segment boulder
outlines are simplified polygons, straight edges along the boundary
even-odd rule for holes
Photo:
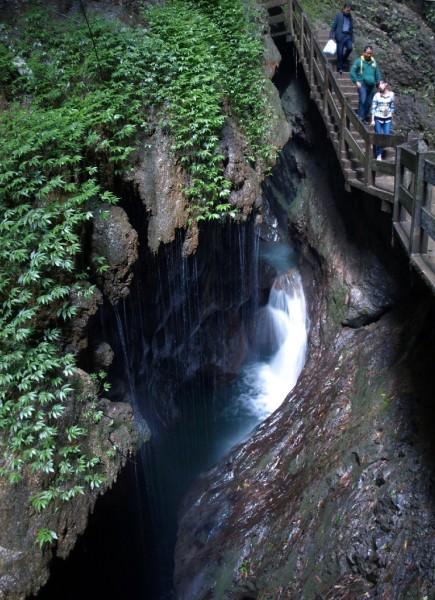
[[[96,267],[98,279],[105,296],[114,304],[129,294],[129,286],[133,277],[132,268],[138,257],[138,237],[136,232],[132,227],[124,210],[120,206],[103,205],[94,210],[92,242],[92,259]],[[102,273],[98,272],[99,258],[104,258],[105,269]]]

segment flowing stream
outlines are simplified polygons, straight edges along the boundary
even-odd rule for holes
[[[304,364],[307,344],[307,319],[305,298],[300,275],[296,268],[277,277],[272,286],[268,303],[264,308],[259,310],[257,329],[257,348],[267,348],[268,357],[262,360],[256,361],[245,367],[242,379],[247,390],[235,402],[244,404],[255,416],[262,420],[278,408],[286,396],[296,383]]]
[[[300,274],[296,266],[293,250],[286,244],[269,244],[260,251],[260,259],[270,265],[276,273],[267,303],[254,311],[255,329],[247,360],[236,380],[225,385],[218,385],[196,378],[186,384],[175,399],[180,411],[180,419],[169,431],[163,430],[144,446],[142,453],[145,479],[148,483],[148,499],[154,530],[156,553],[156,570],[161,576],[155,592],[155,599],[171,598],[172,557],[175,540],[177,510],[188,487],[200,473],[211,467],[237,444],[246,439],[257,425],[278,408],[295,384],[304,365],[307,345],[308,320],[304,293]]]
[[[251,306],[243,317],[250,325],[249,345],[245,350],[246,359],[237,378],[224,384],[204,376],[199,368],[179,386],[172,401],[179,415],[169,425],[153,413],[157,403],[173,392],[170,376],[166,387],[160,383],[154,391],[145,358],[149,352],[140,290],[128,311],[121,307],[115,310],[112,337],[118,344],[119,365],[124,383],[124,393],[131,402],[141,433],[145,435],[149,423],[152,434],[151,440],[142,446],[130,470],[129,481],[120,484],[121,492],[111,502],[109,493],[97,510],[86,535],[79,542],[70,559],[55,570],[49,584],[38,594],[38,600],[50,600],[62,596],[63,600],[127,597],[131,600],[164,600],[173,598],[172,580],[173,556],[180,503],[188,488],[200,474],[215,464],[237,444],[246,439],[257,425],[278,408],[295,384],[304,365],[307,342],[308,321],[303,289],[293,250],[287,243],[259,243],[258,237],[251,239],[251,252],[246,250],[245,231],[238,231],[236,237],[241,248],[236,254],[240,264],[235,266],[236,279],[240,279],[240,293],[251,294]],[[189,265],[180,258],[171,260],[161,277],[181,277],[161,284],[162,295],[159,304],[166,319],[161,335],[160,352],[173,353],[171,339],[188,337],[187,331],[195,331],[195,315],[200,314],[199,289],[193,295],[190,308],[182,303],[180,288],[198,284],[196,260]],[[274,273],[267,301],[258,302],[259,265]],[[181,307],[178,317],[167,310],[170,302]],[[193,341],[189,351],[195,350]]]

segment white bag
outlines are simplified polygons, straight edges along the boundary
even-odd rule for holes
[[[323,50],[323,53],[327,55],[334,55],[336,52],[337,46],[336,42],[332,39],[329,39],[325,46]]]

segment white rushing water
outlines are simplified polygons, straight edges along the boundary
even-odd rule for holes
[[[308,322],[305,298],[300,275],[295,268],[276,278],[272,287],[267,305],[261,309],[257,326],[257,342],[260,348],[265,347],[270,349],[270,356],[265,360],[255,362],[246,367],[243,379],[247,389],[240,400],[248,411],[260,419],[264,419],[280,406],[285,398],[295,385],[305,362],[307,343]]]

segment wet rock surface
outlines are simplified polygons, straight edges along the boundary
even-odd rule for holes
[[[85,530],[89,516],[99,495],[109,488],[116,479],[118,472],[135,446],[138,437],[133,425],[131,408],[127,404],[111,402],[101,398],[97,408],[103,412],[103,417],[99,423],[93,427],[82,452],[101,457],[101,470],[106,478],[101,488],[76,497],[68,502],[55,502],[38,514],[30,505],[29,498],[41,490],[41,485],[49,485],[49,478],[24,471],[22,482],[13,486],[0,478],[0,600],[22,600],[38,590],[48,580],[50,563],[54,557],[66,558],[74,546],[78,536]],[[68,403],[64,421],[64,428],[73,423],[81,423],[88,407],[87,398],[95,395],[94,384],[87,373],[77,369],[74,382],[80,396]],[[57,542],[49,547],[41,549],[35,544],[37,531],[43,527],[55,531],[58,536]]]
[[[194,486],[183,504],[177,547],[175,580],[178,600],[253,598],[305,600],[334,600],[430,598],[435,590],[434,442],[429,428],[435,414],[432,401],[435,378],[432,370],[435,315],[432,296],[419,280],[410,291],[405,267],[401,272],[401,260],[388,247],[387,217],[360,195],[342,194],[339,183],[329,176],[336,171],[320,151],[319,137],[302,124],[308,107],[297,102],[304,94],[289,92],[292,109],[302,135],[287,146],[265,190],[289,221],[304,258],[302,269],[311,314],[310,355],[299,382],[282,406],[257,429],[251,439],[237,448]]]
[[[237,449],[220,465],[203,478],[186,500],[177,548],[176,580],[179,599],[252,597],[257,598],[405,598],[409,594],[428,594],[434,590],[434,568],[433,449],[430,434],[424,423],[432,411],[428,381],[418,390],[415,385],[416,365],[405,358],[410,350],[403,343],[403,337],[420,336],[421,348],[430,349],[432,335],[425,335],[424,318],[434,318],[433,310],[425,306],[426,314],[404,328],[397,315],[386,316],[380,322],[360,330],[345,329],[335,339],[328,352],[312,355],[300,381],[284,405],[258,429],[252,440]],[[427,360],[416,364],[422,370],[429,367]]]
[[[104,259],[104,271],[96,276],[101,282],[101,287],[105,295],[111,302],[115,303],[128,295],[130,286],[133,276],[132,268],[138,257],[138,240],[136,231],[132,228],[125,212],[121,207],[117,206],[104,205],[94,211],[92,242],[92,259],[98,270],[100,256]]]
[[[149,214],[148,237],[148,245],[152,251],[156,252],[160,244],[172,242],[175,238],[175,230],[186,226],[188,217],[187,210],[187,201],[183,193],[188,181],[181,167],[177,165],[175,157],[171,149],[171,139],[158,127],[153,135],[147,140],[142,149],[138,154],[138,164],[132,177],[138,188],[140,196]]]
[[[86,293],[90,287],[89,282],[84,282],[79,291],[72,292],[71,302],[77,311],[75,316],[66,328],[66,337],[68,340],[66,351],[76,354],[88,348],[88,337],[87,326],[91,317],[95,315],[103,301],[103,297],[98,288],[94,289],[93,293],[88,296]]]

